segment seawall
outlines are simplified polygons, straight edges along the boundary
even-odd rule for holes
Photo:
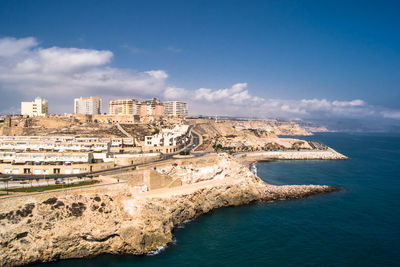
[[[328,150],[304,151],[269,151],[257,152],[239,153],[234,157],[246,165],[248,165],[252,162],[260,161],[281,160],[348,160],[348,157],[336,151],[331,148],[326,149]]]

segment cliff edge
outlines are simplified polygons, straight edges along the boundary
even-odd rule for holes
[[[220,154],[191,159],[174,161],[163,163],[149,169],[144,169],[134,173],[124,175],[122,182],[112,186],[55,192],[0,199],[0,266],[13,266],[71,258],[78,258],[98,255],[103,253],[118,254],[146,254],[173,241],[173,228],[185,221],[220,207],[241,205],[256,201],[300,198],[321,193],[336,191],[335,187],[314,185],[292,186],[278,186],[267,184],[234,159],[226,154]]]

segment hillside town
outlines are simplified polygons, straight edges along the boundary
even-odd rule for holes
[[[38,97],[31,102],[21,102],[21,115],[5,116],[0,124],[0,172],[4,179],[9,177],[22,179],[32,177],[43,179],[54,177],[66,178],[87,176],[117,168],[126,167],[188,154],[221,152],[236,153],[253,151],[300,150],[327,149],[314,143],[290,138],[279,138],[278,135],[311,135],[296,123],[287,122],[242,120],[221,120],[210,118],[188,117],[188,104],[181,101],[170,101],[162,102],[156,98],[141,102],[134,99],[121,99],[108,101],[108,113],[102,113],[102,99],[94,96],[75,98],[73,105],[74,114],[49,115],[49,104],[47,100]]]
[[[102,100],[98,97],[89,96],[74,99],[74,114],[65,114],[61,116],[49,115],[48,101],[38,97],[33,102],[21,102],[21,116],[9,116],[3,119],[2,132],[0,139],[0,170],[1,174],[26,175],[48,175],[52,174],[75,175],[83,173],[90,173],[125,165],[131,165],[135,163],[158,159],[164,156],[178,153],[191,142],[190,126],[182,121],[189,111],[186,102],[174,101],[162,102],[155,98],[142,102],[132,99],[114,100],[109,102],[109,112],[102,115]],[[171,117],[170,122],[158,126],[156,122],[160,123],[161,117]],[[57,129],[64,126],[71,128],[69,133],[65,135]],[[131,127],[136,124],[140,124],[144,129],[138,131],[138,127]],[[128,125],[125,130],[121,124]],[[87,128],[86,135],[82,129]],[[34,131],[35,125],[39,132]],[[55,130],[51,131],[52,126]]]
[[[0,121],[0,211],[0,224],[7,231],[0,233],[8,248],[0,252],[0,265],[11,262],[11,266],[39,261],[51,261],[60,258],[83,257],[100,253],[118,253],[122,251],[132,254],[148,253],[170,242],[171,230],[175,225],[217,207],[243,204],[255,201],[267,201],[282,198],[301,198],[311,195],[337,191],[336,187],[322,186],[277,186],[266,184],[258,178],[253,163],[259,161],[282,159],[308,159],[341,160],[347,157],[316,141],[300,140],[292,136],[312,135],[296,123],[271,120],[259,120],[194,116],[188,116],[188,104],[181,101],[162,102],[156,98],[143,102],[133,99],[112,100],[108,104],[108,113],[102,113],[102,98],[92,96],[73,99],[74,114],[49,114],[49,102],[38,97],[33,102],[21,102],[21,114],[3,116]],[[39,253],[26,243],[17,242],[16,235],[25,240],[25,233],[36,242],[43,239],[43,244],[36,243],[38,248],[47,247],[48,257]],[[175,210],[185,210],[184,216],[177,214],[175,223],[166,223],[165,217],[159,210],[168,208],[173,215]],[[128,232],[136,225],[138,230],[155,241],[143,241],[129,240],[141,236]],[[59,251],[69,240],[79,248],[76,252]],[[151,217],[155,224],[170,225],[167,227],[143,227],[143,220],[148,221]],[[50,245],[44,235],[49,235],[48,229],[52,237],[50,242],[54,244],[61,240],[57,246]],[[200,209],[190,209],[191,205],[205,205]],[[106,240],[110,245],[104,246],[96,240]],[[153,211],[148,205],[160,207]],[[122,239],[108,238],[122,235]],[[30,217],[26,222],[24,213]],[[20,251],[25,251],[22,257]]]

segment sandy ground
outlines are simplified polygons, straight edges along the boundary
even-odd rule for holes
[[[239,179],[228,177],[220,180],[211,180],[203,181],[192,184],[185,184],[181,186],[177,187],[167,188],[154,189],[146,192],[142,192],[135,194],[136,197],[143,198],[167,198],[178,195],[190,194],[202,188],[209,187],[214,187],[222,185],[239,183],[244,179]]]

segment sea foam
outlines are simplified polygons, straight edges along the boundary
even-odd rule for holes
[[[257,166],[256,162],[255,162],[251,164],[250,171],[255,175],[257,175]]]
[[[156,250],[148,252],[146,255],[149,256],[154,256],[159,254],[164,251],[169,247],[167,246],[174,245],[177,243],[175,236],[174,238],[173,236],[173,239],[171,243],[161,246],[159,246]]]

